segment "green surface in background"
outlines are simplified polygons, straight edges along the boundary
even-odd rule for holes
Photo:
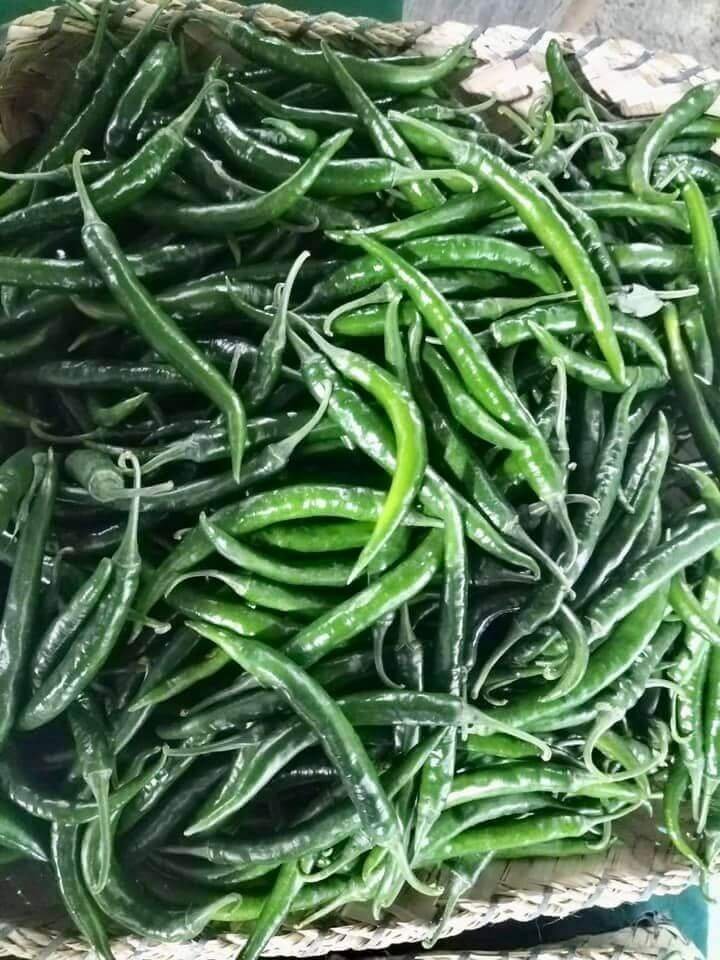
[[[286,0],[284,5],[290,8],[316,13],[332,10],[349,15],[359,15],[387,20],[401,19],[402,9],[402,0],[334,0],[330,3],[325,0]],[[6,22],[20,15],[52,5],[52,0],[0,0],[0,22]]]

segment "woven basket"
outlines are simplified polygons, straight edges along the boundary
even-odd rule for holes
[[[677,856],[646,816],[624,826],[623,843],[598,856],[557,861],[543,860],[493,864],[450,920],[448,936],[493,923],[530,920],[543,915],[562,917],[591,906],[610,908],[626,902],[640,902],[656,894],[678,894],[694,881],[692,869]],[[69,73],[88,44],[100,0],[83,0],[86,21],[56,7],[17,20],[0,31],[0,153],[36,134],[51,115]],[[222,10],[250,20],[265,31],[310,44],[324,38],[338,46],[373,54],[414,49],[422,53],[438,53],[465,37],[471,28],[462,24],[386,23],[329,13],[312,17],[269,4],[246,7],[229,0],[173,0],[162,19],[166,26],[186,8]],[[631,41],[560,35],[564,48],[574,51],[597,92],[616,103],[625,116],[659,112],[681,96],[690,85],[720,76],[720,71],[705,69],[688,56],[646,51]],[[348,950],[381,950],[396,944],[420,942],[430,933],[437,906],[429,899],[407,894],[394,905],[392,917],[378,926],[361,906],[347,907],[332,926],[287,931],[272,939],[265,953],[270,956],[318,956]],[[0,875],[0,956],[73,959],[88,954],[88,946],[63,929],[62,909],[53,896],[53,880],[33,873]],[[502,26],[489,29],[474,42],[481,63],[462,83],[467,92],[489,95],[524,110],[545,85],[544,51],[552,33]],[[197,957],[198,944],[166,945],[130,936],[116,940],[112,946],[118,960],[134,957],[188,959]],[[136,31],[156,7],[152,0],[118,0],[113,28],[121,34]],[[532,957],[661,957],[634,944],[627,948],[573,947],[571,952],[546,948]],[[233,958],[244,941],[241,935],[226,934],[202,943],[205,958]],[[183,27],[194,42],[217,49],[217,40],[195,22]],[[502,955],[507,958],[531,956],[528,952]]]

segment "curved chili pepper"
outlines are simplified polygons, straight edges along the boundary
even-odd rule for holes
[[[171,171],[179,160],[183,150],[183,137],[203,103],[209,90],[216,81],[212,68],[209,80],[189,107],[166,127],[158,131],[133,157],[87,187],[92,202],[106,215],[126,208],[143,197]],[[79,192],[45,200],[0,218],[0,236],[11,237],[30,231],[45,229],[70,222],[82,215],[83,211]]]
[[[543,195],[510,166],[481,147],[468,144],[440,134],[428,124],[398,114],[393,116],[403,132],[412,140],[414,131],[418,130],[424,135],[431,134],[441,150],[463,169],[470,171],[513,206],[522,220],[558,262],[578,295],[601,350],[616,380],[621,383],[625,381],[624,362],[614,333],[607,299],[600,280],[588,255],[567,224]]]
[[[249,23],[213,14],[208,20],[233,47],[254,61],[312,80],[327,83],[332,79],[331,70],[322,52],[287,43],[258,30]],[[355,80],[364,86],[371,87],[390,92],[406,94],[421,90],[438,82],[460,66],[468,54],[469,41],[464,41],[426,65],[406,65],[401,62],[384,62],[380,60],[369,60],[346,54],[338,54],[341,62]]]
[[[57,483],[57,465],[50,449],[47,454],[37,454],[34,460],[35,465],[41,472],[41,481],[19,540],[17,553],[10,577],[0,629],[0,742],[5,742],[17,717],[27,664],[31,653],[30,646],[34,622],[37,614],[43,555],[51,521]]]
[[[61,714],[92,681],[110,655],[127,620],[140,578],[140,561],[137,542],[139,511],[139,496],[132,501],[125,533],[119,547],[113,555],[113,574],[108,587],[92,613],[73,640],[63,657],[38,688],[22,712],[19,722],[21,729],[35,729]]]
[[[376,770],[356,732],[322,688],[288,658],[257,642],[233,636],[213,628],[203,628],[201,632],[220,646],[263,685],[279,691],[298,715],[316,732],[327,755],[334,762],[358,813],[363,830],[378,844],[387,848],[391,855],[406,864],[405,846],[397,815],[380,781]],[[411,875],[408,867],[405,871],[406,879],[419,889],[424,889]]]
[[[653,165],[663,148],[692,122],[702,117],[720,94],[720,85],[716,81],[692,87],[682,98],[668,108],[666,112],[652,121],[642,133],[628,162],[627,169],[628,181],[633,192],[639,197],[649,203],[665,203],[673,196],[656,190],[650,183]]]
[[[106,153],[110,156],[124,154],[132,147],[145,114],[175,79],[179,70],[180,60],[177,47],[173,42],[163,40],[158,42],[148,54],[137,70],[119,99],[109,120],[105,131],[104,144]]]
[[[330,70],[332,77],[365,127],[379,152],[383,155],[402,164],[408,168],[419,168],[419,164],[413,153],[385,115],[367,94],[343,63],[341,59],[326,42],[320,47]],[[419,210],[440,206],[444,201],[444,196],[434,184],[421,182],[400,188],[403,195],[414,209]]]
[[[134,275],[111,230],[98,217],[79,174],[79,156],[75,156],[75,167],[78,192],[85,220],[82,237],[86,251],[119,304],[123,307],[142,336],[164,356],[168,357],[181,374],[189,378],[221,408],[227,419],[232,452],[233,472],[235,479],[239,478],[246,431],[246,416],[238,395],[157,304]]]

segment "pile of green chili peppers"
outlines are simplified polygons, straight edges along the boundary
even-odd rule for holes
[[[53,123],[0,193],[0,556],[4,605],[0,630],[0,862],[29,858],[50,863],[69,917],[102,957],[111,958],[109,930],[172,941],[193,938],[207,927],[247,934],[243,960],[256,959],[276,931],[335,919],[348,903],[365,903],[379,922],[409,890],[434,899],[436,939],[491,860],[595,855],[619,840],[631,816],[652,818],[704,878],[720,861],[720,250],[714,219],[720,209],[720,165],[712,151],[720,121],[708,114],[720,85],[701,83],[657,118],[624,120],[592,95],[553,41],[547,48],[548,90],[526,118],[495,102],[468,102],[458,82],[473,63],[469,42],[435,58],[368,58],[278,39],[225,15],[188,11],[237,54],[232,68],[195,47],[161,9],[125,44],[107,2]]]

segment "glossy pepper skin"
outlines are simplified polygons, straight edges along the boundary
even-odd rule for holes
[[[25,670],[29,658],[33,627],[37,614],[37,603],[41,580],[43,553],[50,526],[57,483],[57,463],[51,449],[47,454],[37,454],[33,461],[41,474],[41,480],[19,542],[6,597],[0,632],[0,743],[5,743],[16,720]]]
[[[0,562],[5,569],[0,644],[0,860],[12,872],[21,857],[50,863],[68,917],[104,960],[111,960],[109,933],[176,942],[241,922],[245,960],[271,949],[279,928],[315,924],[357,900],[381,922],[406,885],[443,903],[428,940],[442,936],[460,900],[494,860],[601,855],[642,816],[662,817],[671,844],[700,872],[718,861],[716,794],[720,785],[720,486],[720,402],[716,391],[717,177],[707,152],[720,126],[702,112],[716,85],[700,85],[659,119],[618,120],[550,42],[547,57],[553,94],[521,117],[504,107],[507,137],[496,130],[496,115],[455,90],[473,38],[439,58],[412,55],[357,57],[328,46],[277,40],[245,20],[194,10],[178,22],[162,10],[127,45],[109,4],[102,4],[97,31],[52,129],[0,196],[0,365]],[[243,64],[196,71],[196,40],[205,29],[241,51]]]
[[[112,230],[98,218],[78,172],[76,172],[78,191],[84,209],[85,223],[82,233],[83,243],[87,254],[103,277],[106,285],[117,301],[131,318],[136,329],[152,346],[171,361],[176,369],[204,391],[225,412],[232,448],[233,473],[236,481],[239,477],[246,435],[246,417],[242,403],[237,393],[198,349],[177,327],[137,279],[120,248]],[[75,169],[79,172],[79,157],[75,158]]]

